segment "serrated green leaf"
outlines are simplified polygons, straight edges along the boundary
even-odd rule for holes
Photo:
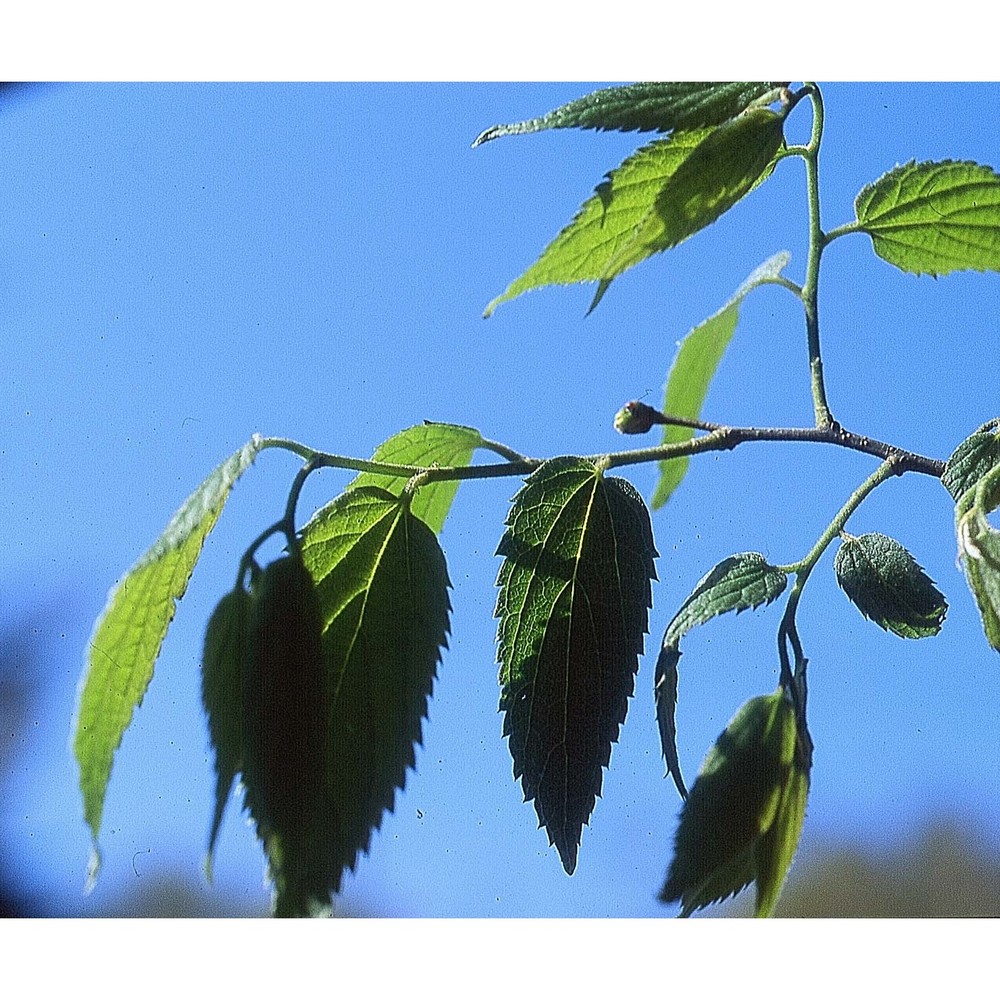
[[[781,251],[767,260],[754,271],[719,311],[689,332],[681,342],[667,379],[663,412],[672,416],[692,420],[699,420],[708,389],[723,355],[736,329],[740,304],[750,291],[777,278],[790,261],[790,253]],[[688,456],[659,462],[660,476],[651,503],[654,510],[663,506],[683,479],[690,461]],[[669,443],[689,440],[694,434],[694,429],[675,425],[666,425],[662,442]]]
[[[655,131],[688,130],[719,125],[745,110],[749,105],[777,92],[781,83],[760,83],[644,82],[625,86],[604,88],[568,103],[540,117],[505,125],[497,125],[485,130],[473,143],[473,147],[503,136],[538,132],[547,129],[576,127],[588,129],[630,131]]]
[[[332,824],[327,847],[337,876],[332,889],[338,892],[341,870],[355,867],[360,852],[368,852],[372,831],[380,827],[384,813],[393,809],[396,789],[404,788],[407,769],[415,765],[414,747],[422,741],[422,725],[449,625],[448,579],[444,556],[433,531],[407,507],[406,501],[375,487],[352,488],[318,511],[302,530],[302,557],[316,584],[332,693],[329,717],[329,809]]]
[[[438,466],[464,467],[470,463],[475,449],[483,443],[479,432],[473,428],[443,423],[425,422],[398,433],[380,445],[372,456],[372,460],[393,464],[424,467]],[[458,480],[432,482],[418,490],[411,503],[411,512],[429,526],[436,534],[440,532],[459,486]],[[408,480],[404,477],[392,477],[369,473],[360,473],[347,487],[377,486],[397,496],[401,494]]]
[[[583,204],[573,219],[544,250],[538,260],[485,308],[484,317],[489,317],[498,306],[530,290],[550,285],[602,281],[611,262],[633,238],[636,231],[654,208],[657,196],[667,181],[702,139],[711,134],[711,128],[678,133],[640,148],[606,176],[594,195]]]
[[[515,497],[497,553],[505,558],[498,577],[498,652],[504,732],[509,739],[515,779],[520,777],[526,800],[534,800],[538,819],[558,851],[567,874],[574,871],[583,825],[588,822],[602,785],[602,768],[607,766],[631,696],[647,623],[656,554],[646,505],[627,481],[603,476],[589,460],[568,457],[549,460],[533,473]]]
[[[731,611],[739,612],[773,602],[783,591],[788,581],[785,572],[769,564],[762,554],[749,552],[728,557],[715,566],[697,585],[666,628],[656,666],[654,692],[661,748],[667,767],[682,797],[688,796],[677,756],[675,714],[678,682],[679,644],[684,634],[718,615]]]
[[[792,767],[784,786],[774,824],[758,841],[755,848],[756,878],[757,893],[755,915],[759,917],[770,917],[776,906],[797,849],[804,821],[809,785],[808,770],[797,765]]]
[[[948,459],[941,480],[956,502],[960,501],[965,493],[976,486],[979,480],[994,468],[1000,465],[1000,417],[986,423],[962,442]]]
[[[909,552],[898,542],[880,533],[870,533],[858,537],[846,536],[835,557],[834,567],[839,585],[863,615],[881,627],[903,638],[920,638],[938,634],[947,611],[947,602]]]
[[[79,767],[85,819],[90,827],[95,847],[95,861],[92,874],[96,874],[96,847],[106,792],[116,750],[152,678],[153,669],[178,600],[183,596],[204,542],[216,522],[234,483],[252,463],[261,447],[263,438],[255,434],[251,441],[214,470],[177,511],[153,546],[145,553],[112,590],[90,640],[74,728],[73,747]]]
[[[270,563],[254,582],[249,609],[245,657],[241,674],[241,757],[245,803],[265,849],[274,886],[274,916],[299,917],[330,914],[330,893],[339,881],[340,869],[329,848],[335,814],[326,801],[329,768],[325,751],[328,725],[329,686],[322,641],[320,610],[313,581],[296,550]]]
[[[871,236],[876,254],[903,271],[918,274],[943,275],[958,270],[1000,270],[1000,177],[990,167],[971,162],[949,161],[910,163],[895,168],[859,193],[855,205],[858,227]]]
[[[205,866],[207,878],[211,881],[212,862],[216,840],[236,774],[242,769],[242,706],[241,679],[244,660],[246,656],[250,595],[241,587],[237,587],[219,601],[207,624],[202,661],[202,699],[208,723],[210,739],[215,754],[216,795]]]
[[[782,145],[784,116],[765,108],[752,108],[710,132],[670,176],[657,195],[652,209],[623,246],[610,260],[600,278],[604,284],[654,254],[678,245],[716,220],[762,182],[773,169],[774,159]]]
[[[751,699],[737,713],[707,755],[696,782],[684,804],[675,840],[675,853],[660,897],[664,902],[681,901],[682,916],[738,893],[756,878],[760,897],[761,879],[765,875],[764,902],[774,893],[774,876],[783,858],[792,859],[787,847],[792,817],[781,813],[790,779],[801,767],[796,762],[796,733],[795,710],[780,690],[771,695]],[[781,816],[779,835],[769,844],[761,845]]]

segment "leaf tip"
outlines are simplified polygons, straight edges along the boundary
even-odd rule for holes
[[[84,894],[87,895],[93,891],[101,867],[102,861],[99,849],[95,839],[92,843],[86,871],[86,875],[84,889]]]

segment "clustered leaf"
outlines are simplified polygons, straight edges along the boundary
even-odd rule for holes
[[[690,331],[681,342],[668,376],[663,413],[693,421],[699,419],[708,390],[723,355],[736,329],[740,304],[750,291],[779,277],[791,258],[787,251],[781,251],[760,265],[744,282],[722,309]],[[663,506],[683,479],[690,461],[689,455],[659,462],[660,476],[651,503],[653,510]],[[674,424],[664,426],[663,444],[689,440],[694,435],[694,429]]]
[[[685,801],[675,839],[675,852],[660,898],[666,902],[680,901],[682,917],[737,893],[756,879],[757,887],[756,915],[769,916],[773,911],[798,844],[808,789],[808,768],[800,751],[794,707],[781,690],[752,699],[739,710],[707,755],[690,795]]]
[[[911,162],[895,168],[859,193],[855,205],[858,227],[871,236],[876,254],[903,271],[918,274],[943,275],[959,270],[1000,270],[1000,177],[989,167],[972,162],[947,160],[938,162]]]
[[[215,525],[234,483],[252,464],[264,441],[257,434],[242,448],[215,469],[177,511],[153,546],[145,553],[112,590],[90,640],[74,728],[73,750],[80,769],[80,786],[84,802],[84,815],[91,831],[95,849],[91,877],[95,875],[99,863],[96,848],[106,792],[116,750],[152,678],[153,669],[178,600],[183,596],[207,535]]]
[[[644,82],[625,86],[604,88],[566,104],[540,117],[505,125],[496,125],[482,132],[473,143],[473,147],[504,136],[537,132],[546,129],[574,127],[603,130],[667,132],[673,130],[686,130],[720,125],[751,105],[767,97],[776,97],[782,83],[760,83]]]
[[[731,611],[739,612],[771,603],[784,591],[788,578],[784,571],[769,564],[763,555],[755,552],[747,552],[728,557],[718,564],[700,581],[673,618],[665,632],[655,670],[655,700],[662,752],[670,775],[682,797],[687,796],[677,753],[675,716],[678,682],[679,642],[686,633],[716,616]]]
[[[521,779],[526,800],[534,800],[538,819],[558,851],[567,874],[574,872],[583,825],[588,822],[602,785],[602,774],[626,714],[645,634],[656,555],[648,513],[636,490],[624,480],[604,476],[589,460],[568,457],[549,460],[528,478],[513,502],[497,553],[505,558],[498,576],[497,618],[502,712],[516,777]]]
[[[920,638],[938,634],[947,611],[947,602],[909,552],[898,542],[880,533],[870,533],[858,537],[846,536],[834,560],[834,567],[839,585],[864,616],[883,628],[903,638]]]

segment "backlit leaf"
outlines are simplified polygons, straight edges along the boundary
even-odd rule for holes
[[[534,800],[536,811],[568,874],[575,869],[582,828],[588,822],[602,785],[602,768],[607,766],[632,693],[650,605],[655,553],[648,513],[640,497],[627,481],[602,475],[588,460],[567,457],[547,461],[529,478],[514,499],[498,554],[505,558],[498,577],[499,592],[497,606],[501,694],[500,703],[516,777],[521,779],[526,800]]]
[[[736,328],[740,303],[747,294],[755,288],[778,278],[790,259],[788,251],[781,251],[759,266],[719,311],[689,332],[681,342],[667,380],[663,412],[671,416],[694,420],[699,419],[709,386]],[[663,506],[683,479],[689,464],[689,456],[660,461],[660,477],[651,502],[653,510]],[[695,434],[692,428],[668,424],[664,429],[663,443],[670,443],[688,440]]]
[[[846,536],[834,560],[834,567],[839,585],[866,618],[904,638],[919,638],[938,634],[947,611],[947,602],[912,556],[900,543],[880,533],[870,533],[858,537]]]
[[[794,708],[781,690],[771,695],[753,698],[739,710],[708,754],[689,797],[685,801],[675,839],[674,856],[660,897],[664,902],[681,901],[683,916],[739,892],[755,879],[758,883],[757,915],[768,915],[776,900],[796,846],[804,807],[804,778],[807,773],[796,756],[797,734]]]
[[[855,205],[858,227],[871,236],[876,254],[903,271],[918,274],[943,275],[959,270],[1000,270],[1000,177],[990,167],[971,162],[949,161],[910,163],[895,168],[859,193]]]
[[[235,481],[247,470],[259,451],[263,440],[256,434],[249,443],[220,465],[181,506],[155,543],[112,590],[90,640],[74,728],[73,748],[79,767],[85,817],[96,845],[92,874],[97,874],[96,843],[115,752],[149,684],[166,631],[174,615],[176,601],[183,596],[206,537],[213,528]]]
[[[568,103],[540,117],[515,123],[494,126],[484,131],[473,143],[474,147],[498,137],[535,132],[547,129],[573,127],[603,130],[667,132],[673,130],[687,130],[719,125],[738,114],[751,104],[771,95],[776,98],[780,83],[759,83],[646,82],[623,86],[604,88]]]
[[[683,604],[666,629],[657,661],[655,676],[655,700],[662,750],[668,770],[683,798],[687,795],[677,756],[675,714],[678,682],[679,644],[684,634],[718,615],[731,611],[739,612],[773,602],[783,591],[788,581],[785,572],[769,564],[762,554],[751,552],[728,557],[713,568],[699,583]]]
[[[468,466],[476,448],[480,446],[483,439],[477,430],[465,426],[431,422],[426,422],[397,433],[379,446],[371,459],[391,464],[425,467],[438,466],[445,467]],[[459,485],[458,480],[433,482],[418,490],[411,503],[411,512],[426,523],[436,533],[440,532]],[[349,488],[364,486],[376,486],[398,496],[408,481],[406,477],[391,477],[369,473],[360,473],[351,483]]]
[[[710,128],[674,134],[671,138],[656,141],[639,149],[608,174],[593,196],[583,204],[573,219],[544,250],[538,260],[485,308],[484,316],[489,317],[496,307],[530,290],[549,285],[600,281],[605,278],[610,264],[632,240],[636,231],[653,209],[658,195],[667,181],[702,139],[712,133]]]
[[[354,868],[359,854],[369,849],[372,830],[380,827],[385,812],[393,810],[396,790],[404,787],[407,769],[415,766],[415,745],[422,741],[422,726],[442,650],[446,645],[450,606],[447,593],[449,584],[444,557],[433,531],[408,508],[405,500],[377,487],[362,487],[350,489],[317,512],[302,530],[302,557],[314,580],[323,624],[323,641],[330,677],[328,809],[331,827],[326,844],[336,876],[331,890],[338,891],[342,869]]]
[[[207,625],[202,660],[202,698],[215,757],[216,795],[206,860],[206,874],[210,881],[215,843],[235,777],[242,769],[242,699],[241,682],[244,660],[246,656],[250,595],[240,586],[226,594],[217,605]]]

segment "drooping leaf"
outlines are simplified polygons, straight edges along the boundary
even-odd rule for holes
[[[567,457],[550,460],[533,473],[515,497],[497,553],[505,558],[498,577],[498,652],[504,729],[513,759],[515,780],[520,777],[526,800],[533,800],[540,823],[557,849],[567,874],[575,869],[582,828],[590,816],[631,695],[647,625],[656,552],[645,504],[627,481],[604,476],[587,460]]]
[[[575,127],[589,129],[629,131],[654,131],[689,130],[719,125],[740,113],[751,104],[776,93],[782,83],[759,83],[645,82],[624,86],[604,88],[568,103],[540,117],[511,124],[497,125],[485,130],[473,143],[474,147],[499,137],[536,132],[547,129]]]
[[[692,791],[685,802],[675,839],[675,853],[660,897],[664,902],[681,901],[682,916],[738,893],[756,878],[758,885],[757,914],[770,914],[790,864],[798,839],[808,771],[797,757],[797,733],[794,707],[780,690],[771,695],[753,698],[739,710],[707,755]]]
[[[728,557],[714,567],[697,585],[678,611],[666,629],[657,661],[655,676],[655,700],[662,751],[667,767],[682,797],[688,796],[677,756],[675,714],[678,682],[679,644],[684,634],[718,615],[732,611],[739,612],[773,602],[783,591],[788,581],[785,572],[769,564],[762,554],[749,552]]]
[[[489,317],[498,306],[530,290],[549,285],[600,281],[604,279],[610,263],[632,239],[637,229],[653,209],[658,195],[669,178],[703,138],[711,134],[711,128],[675,133],[669,138],[653,142],[639,149],[608,174],[593,196],[583,204],[573,219],[544,250],[538,260],[485,308],[484,317]]]
[[[1000,464],[1000,417],[986,423],[962,442],[948,459],[941,480],[957,503],[966,492],[974,487],[982,477]]]
[[[437,466],[468,466],[475,450],[483,442],[480,433],[473,428],[437,422],[426,422],[400,432],[381,444],[372,456],[372,460],[393,464],[424,467]],[[436,534],[440,532],[458,488],[458,480],[432,482],[417,491],[411,503],[411,512],[426,523]],[[398,496],[408,481],[406,477],[391,477],[370,473],[360,473],[350,484],[349,489],[364,486],[376,486]]]
[[[781,251],[763,263],[747,278],[722,309],[690,331],[681,342],[667,380],[663,412],[669,415],[692,420],[699,419],[708,390],[722,357],[735,331],[741,302],[754,288],[777,279],[790,260],[788,251]],[[683,479],[689,464],[689,456],[660,461],[660,477],[651,502],[653,509],[662,508]],[[693,429],[673,424],[664,427],[663,443],[688,441],[695,434]]]
[[[956,509],[956,521],[959,555],[964,567],[967,580],[979,607],[987,640],[994,649],[1000,652],[1000,533],[987,521],[987,516],[1000,502],[1000,466],[981,478],[976,486],[966,491]]]
[[[247,648],[250,595],[239,585],[219,601],[207,624],[202,661],[202,698],[215,757],[216,795],[205,866],[207,876],[210,882],[215,843],[235,777],[242,769],[242,671]]]
[[[414,747],[422,741],[422,725],[449,625],[448,577],[444,557],[433,531],[407,507],[406,499],[374,487],[351,488],[316,513],[302,530],[302,557],[316,584],[331,691],[328,744],[329,774],[328,810],[332,826],[328,839],[329,854],[336,877],[331,889],[338,892],[341,870],[355,867],[360,852],[368,852],[372,831],[380,827],[384,813],[394,808],[395,790],[404,788],[407,769],[415,765]]]
[[[895,168],[859,193],[855,205],[858,227],[871,236],[876,254],[903,271],[918,274],[943,275],[959,270],[1000,270],[1000,177],[990,167],[971,162],[949,161],[910,163]]]
[[[257,434],[247,444],[219,466],[180,507],[154,545],[136,563],[110,593],[107,604],[97,622],[89,646],[74,728],[74,753],[79,766],[85,818],[91,830],[95,848],[92,876],[97,868],[96,844],[115,752],[149,684],[166,631],[174,615],[176,601],[182,598],[206,537],[215,524],[234,483],[253,462],[263,442]]]
[[[245,654],[241,676],[241,762],[245,803],[266,851],[270,876],[274,884],[274,915],[281,918],[329,915],[331,891],[339,884],[340,868],[330,845],[336,830],[335,814],[326,800],[329,765],[326,750],[328,724],[329,686],[322,640],[320,611],[313,580],[296,550],[270,563],[255,582],[249,607]]]
[[[834,560],[834,567],[839,585],[864,616],[883,628],[903,638],[920,638],[938,634],[947,611],[947,602],[913,557],[899,542],[880,533],[869,533],[858,537],[846,536]]]
[[[600,279],[604,284],[653,254],[675,246],[715,221],[769,176],[783,141],[784,116],[767,108],[753,108],[711,131],[670,176],[657,195],[653,208],[624,245],[610,260]]]

